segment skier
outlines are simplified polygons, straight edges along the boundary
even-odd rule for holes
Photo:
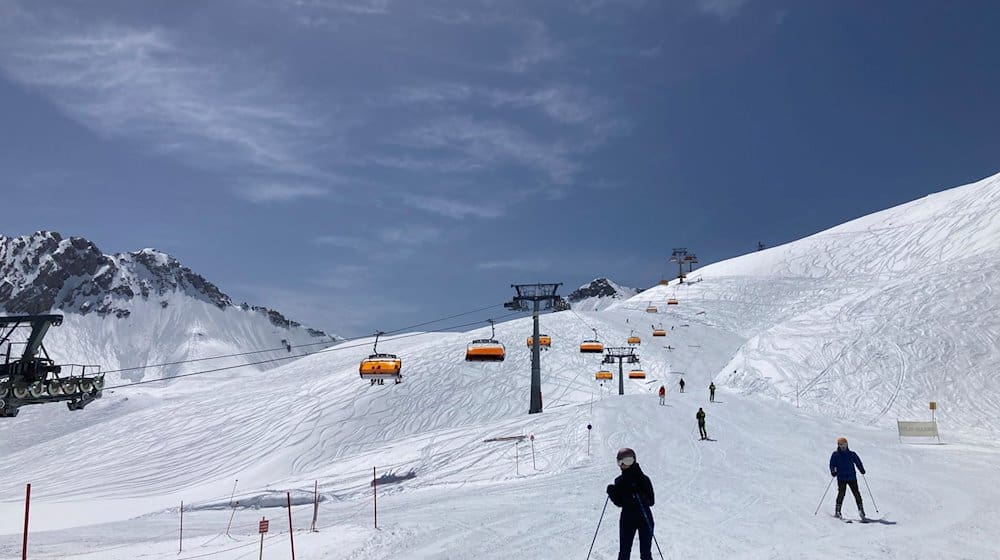
[[[707,440],[708,438],[706,429],[705,424],[705,419],[706,415],[702,408],[700,407],[696,417],[698,424],[700,435],[700,440]]]
[[[849,486],[856,501],[859,515],[863,522],[867,518],[863,508],[862,497],[859,490],[855,465],[863,476],[866,472],[858,455],[848,448],[848,439],[840,436],[837,440],[837,450],[832,453],[829,464],[831,475],[838,478],[838,493],[836,501],[835,517],[842,518],[841,511],[847,487]]]
[[[606,490],[611,501],[622,509],[619,522],[620,540],[619,560],[629,560],[636,532],[639,532],[640,552],[640,560],[652,560],[653,517],[650,509],[655,503],[653,486],[648,476],[644,474],[636,461],[635,452],[629,448],[619,449],[616,459],[622,473]]]
[[[659,399],[659,404],[664,406],[665,402],[665,388],[662,384],[658,391]]]
[[[681,378],[679,383],[680,391],[682,394],[684,391],[685,383],[683,379],[684,378]]]
[[[710,395],[710,402],[715,402],[715,394],[716,386],[715,388],[714,382],[712,382],[709,387]]]

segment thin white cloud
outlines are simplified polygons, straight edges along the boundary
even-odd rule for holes
[[[569,151],[558,143],[545,142],[522,130],[501,122],[480,121],[467,117],[447,117],[421,127],[415,128],[400,135],[398,142],[405,146],[463,154],[473,162],[485,165],[508,163],[536,169],[546,173],[552,181],[562,184],[569,183],[579,167],[568,155]]]
[[[506,269],[530,272],[535,271],[541,271],[549,268],[549,263],[541,259],[512,259],[506,260],[487,261],[476,264],[476,268],[482,270],[491,270]]]
[[[237,193],[248,200],[255,203],[274,202],[288,202],[303,198],[312,198],[325,196],[329,194],[328,190],[322,188],[304,185],[268,184],[259,184],[237,189]]]
[[[558,60],[564,57],[566,50],[564,46],[553,39],[550,34],[547,27],[543,22],[536,20],[526,20],[521,22],[525,37],[524,41],[516,49],[508,63],[507,68],[515,73],[522,73],[538,65]]]
[[[742,8],[749,0],[696,0],[696,4],[699,11],[706,14],[714,16],[723,21],[728,21],[736,17]]]
[[[194,166],[225,170],[250,168],[273,175],[315,176],[319,173],[301,154],[323,125],[317,115],[305,113],[286,91],[240,60],[188,48],[183,39],[159,28],[138,28],[107,24],[93,26],[51,18],[44,21],[22,15],[0,21],[0,70],[12,80],[41,93],[73,119],[103,135],[130,139],[152,151],[171,154]]]
[[[477,218],[497,218],[504,214],[504,209],[484,201],[477,204],[468,203],[444,197],[432,196],[404,195],[401,200],[411,207],[459,220],[470,217]]]
[[[428,86],[403,88],[391,97],[394,101],[405,104],[453,104],[457,102],[474,101],[493,107],[528,108],[538,110],[555,121],[564,124],[585,124],[605,117],[609,111],[610,104],[607,100],[587,93],[584,88],[565,85],[551,85],[543,88],[531,90],[513,91],[494,88],[476,87],[463,84],[446,83]]]
[[[437,241],[442,238],[443,230],[440,228],[422,225],[410,225],[408,226],[402,226],[385,228],[380,230],[378,235],[383,243],[411,246],[423,245]]]
[[[338,235],[324,235],[313,240],[314,243],[321,245],[344,248],[361,251],[370,244],[369,240],[358,237]]]

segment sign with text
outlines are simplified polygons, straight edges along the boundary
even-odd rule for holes
[[[269,521],[265,519],[266,520],[261,520],[259,523],[259,533],[262,534],[267,533],[269,529]]]
[[[926,422],[912,421],[897,421],[899,437],[935,437],[940,442],[937,424],[935,421]]]

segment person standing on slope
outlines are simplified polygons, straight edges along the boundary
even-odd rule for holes
[[[708,438],[706,429],[705,424],[705,419],[706,415],[702,408],[700,407],[696,415],[701,440],[707,440]]]
[[[665,386],[661,385],[658,392],[659,400],[659,404],[664,406],[665,402]]]
[[[713,382],[711,382],[709,387],[710,395],[710,402],[715,402],[715,393],[716,387]]]
[[[654,521],[650,508],[655,504],[654,492],[651,480],[644,474],[636,461],[635,452],[629,448],[623,448],[618,451],[616,459],[622,473],[615,479],[614,483],[607,486],[607,493],[611,501],[622,510],[619,523],[620,541],[619,560],[629,560],[636,532],[638,531],[640,546],[640,560],[653,560],[651,551]]]
[[[835,517],[841,518],[841,510],[847,487],[849,486],[856,501],[859,515],[862,520],[866,519],[861,494],[859,490],[855,465],[863,476],[866,472],[858,455],[848,448],[848,440],[844,437],[839,437],[837,441],[837,450],[832,453],[829,464],[831,475],[838,478],[838,491],[836,502]]]
[[[683,393],[684,391],[685,383],[682,377],[679,382],[680,392]]]

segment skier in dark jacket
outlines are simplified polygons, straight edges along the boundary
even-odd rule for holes
[[[713,382],[712,382],[709,387],[710,395],[710,402],[714,402],[715,400],[715,393],[716,387]]]
[[[653,560],[651,551],[654,523],[651,508],[655,503],[653,486],[648,476],[644,474],[636,461],[635,451],[628,448],[618,450],[617,462],[622,472],[607,489],[607,493],[611,501],[622,510],[619,523],[620,541],[619,560],[629,560],[636,532],[639,534],[641,560]]]
[[[707,440],[708,438],[706,429],[705,424],[705,419],[706,415],[702,408],[699,408],[699,410],[696,414],[696,417],[701,438],[701,440]]]
[[[848,485],[856,501],[859,514],[862,520],[866,519],[861,494],[859,490],[855,465],[863,476],[866,472],[858,455],[848,448],[848,441],[844,436],[837,439],[838,449],[832,453],[829,464],[831,475],[838,478],[838,491],[836,502],[835,516],[840,518],[842,505]]]
[[[680,390],[681,394],[682,393],[684,392],[685,383],[682,377],[679,382]]]

